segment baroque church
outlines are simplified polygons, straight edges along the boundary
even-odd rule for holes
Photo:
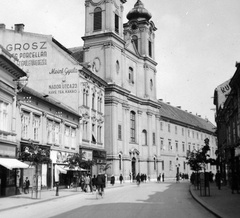
[[[175,107],[157,100],[156,89],[157,60],[155,60],[155,36],[157,29],[154,23],[151,19],[152,15],[144,6],[143,1],[139,0],[135,3],[133,9],[124,15],[124,4],[128,1],[124,0],[85,0],[85,34],[82,38],[84,42],[83,47],[78,47],[70,48],[73,56],[80,62],[84,64],[108,84],[105,90],[105,136],[104,141],[107,154],[107,162],[111,164],[111,168],[107,171],[109,175],[113,174],[117,176],[122,174],[126,180],[138,173],[148,175],[151,179],[156,178],[160,173],[164,173],[168,177],[175,177],[177,171],[189,174],[190,170],[186,163],[186,154],[187,150],[198,149],[204,145],[204,138],[210,138],[212,156],[216,150],[216,142],[214,132],[214,125],[206,120]],[[123,24],[123,16],[127,16],[128,22]]]

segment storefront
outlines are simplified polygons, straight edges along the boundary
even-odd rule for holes
[[[66,163],[67,159],[68,156],[74,154],[69,152],[52,150],[50,154],[52,160],[53,170],[53,176],[52,180],[53,182],[53,186],[56,186],[57,182],[60,188],[68,188],[72,186],[77,183],[79,177],[81,173],[85,171],[86,170],[78,168],[70,169],[68,166],[67,161]]]
[[[27,168],[30,166],[16,159],[12,158],[0,158],[0,197],[7,196],[15,195],[20,193],[21,181],[21,174],[19,169],[26,168]]]

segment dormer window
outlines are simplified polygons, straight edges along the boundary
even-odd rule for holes
[[[98,8],[95,8],[94,13],[94,31],[100,31],[102,28],[102,9],[100,7],[96,7]]]

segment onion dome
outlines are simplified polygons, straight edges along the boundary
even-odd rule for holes
[[[146,9],[144,7],[143,2],[142,4],[141,0],[138,0],[135,4],[133,9],[127,14],[127,19],[129,20],[133,19],[144,18],[148,20],[150,20],[152,16],[150,12]]]

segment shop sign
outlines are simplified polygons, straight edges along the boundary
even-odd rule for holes
[[[94,150],[93,153],[93,158],[96,159],[106,159],[106,151]]]
[[[0,145],[0,156],[5,157],[15,157],[16,153],[16,147],[12,146],[4,145]]]
[[[65,152],[59,151],[51,151],[51,154],[50,154],[52,162],[53,163],[63,164],[64,163],[66,164],[65,160],[66,162],[68,157],[68,156],[74,154],[72,153]]]
[[[86,150],[82,150],[83,156],[83,160],[88,160],[92,161],[92,157],[93,155],[92,151]]]

